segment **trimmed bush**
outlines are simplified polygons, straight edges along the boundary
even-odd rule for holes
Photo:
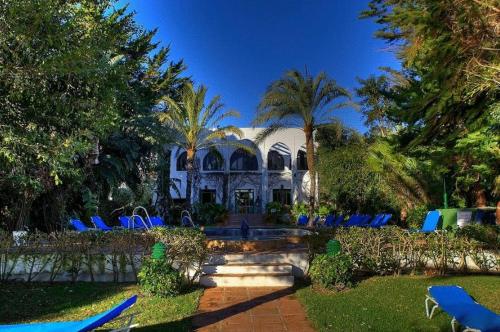
[[[202,225],[211,225],[217,223],[224,222],[227,217],[228,212],[226,208],[221,204],[207,203],[198,203],[193,206],[194,212],[193,216],[196,222]]]
[[[418,205],[408,210],[407,215],[406,223],[409,228],[418,229],[422,228],[423,222],[429,209],[427,206],[423,205]]]
[[[314,285],[329,289],[341,290],[349,287],[352,285],[354,265],[350,254],[340,253],[332,256],[331,255],[323,254],[317,255],[313,260],[309,271],[309,275],[313,284]]]
[[[186,283],[192,284],[201,273],[201,268],[208,254],[208,250],[206,244],[206,235],[200,229],[194,228],[176,228],[172,229],[161,227],[156,227],[150,232],[156,240],[165,244],[166,248],[166,256],[170,263],[174,265],[181,273],[185,278]]]
[[[165,259],[156,259],[146,258],[143,262],[140,270],[138,274],[138,278],[139,284],[144,292],[147,294],[162,297],[169,297],[179,295],[181,288],[181,277],[178,271],[173,268]]]

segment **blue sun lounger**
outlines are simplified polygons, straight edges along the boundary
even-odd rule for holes
[[[436,308],[440,308],[452,317],[451,324],[453,332],[455,332],[455,322],[465,327],[464,331],[476,331],[487,332],[500,331],[500,315],[497,314],[478,303],[461,287],[454,285],[448,286],[432,286],[428,288],[428,294],[425,301],[426,313],[428,318],[431,319]],[[428,307],[430,302],[434,303],[432,308]]]
[[[111,309],[100,314],[78,321],[56,322],[31,323],[27,324],[7,325],[0,325],[0,331],[3,332],[82,332],[91,331],[111,321],[121,315],[123,311],[131,307],[136,303],[137,295],[135,295]],[[132,314],[118,318],[127,320],[123,327],[113,330],[115,332],[128,332],[135,325],[131,325],[135,314]]]
[[[352,215],[343,226],[347,227],[351,227],[359,225],[362,220],[364,216],[356,214],[354,215]]]
[[[147,228],[142,223],[142,222],[136,218],[132,218],[131,216],[120,216],[119,219],[120,222],[123,227],[127,229],[134,229],[143,230]]]
[[[391,220],[392,216],[392,214],[384,214],[382,219],[380,220],[378,224],[375,225],[375,227],[379,228],[387,225],[390,220]]]
[[[373,218],[369,215],[362,215],[360,221],[354,226],[363,227],[368,226],[368,225],[372,219]]]
[[[103,231],[109,231],[113,230],[113,228],[107,225],[101,217],[96,215],[97,216],[91,216],[91,220],[94,225],[98,228]]]
[[[153,216],[149,218],[149,221],[152,227],[167,227],[167,226],[163,221],[163,219],[159,216]]]
[[[87,227],[81,220],[72,218],[70,221],[71,226],[74,227],[77,232],[85,232],[90,231],[94,231],[97,229]]]
[[[441,215],[439,211],[435,210],[433,211],[429,211],[426,216],[423,223],[422,227],[420,230],[416,230],[417,232],[430,233],[435,231],[438,229],[439,223],[441,219]]]
[[[333,215],[327,215],[324,222],[324,226],[327,227],[333,227],[334,225],[335,220],[335,216]]]
[[[306,226],[308,223],[308,216],[304,215],[300,215],[297,221],[297,225],[300,226]]]
[[[375,228],[380,223],[384,216],[384,214],[377,214],[370,222],[363,226]]]
[[[344,219],[344,216],[342,215],[338,215],[333,224],[334,227],[338,227],[339,226],[343,223]]]
[[[392,214],[379,214],[373,219],[371,223],[367,225],[368,227],[375,228],[379,228],[387,225],[392,216]]]

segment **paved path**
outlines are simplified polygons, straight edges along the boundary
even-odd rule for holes
[[[200,301],[198,311],[192,321],[194,331],[225,331],[238,332],[249,331],[253,332],[264,331],[272,332],[287,331],[314,331],[307,319],[304,310],[295,296],[292,288],[255,288],[228,288],[216,287],[206,289]]]

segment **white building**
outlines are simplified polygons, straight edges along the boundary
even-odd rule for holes
[[[195,165],[196,170],[193,181],[192,202],[214,202],[225,205],[232,213],[261,213],[268,202],[277,201],[283,204],[290,204],[307,200],[309,184],[305,148],[305,137],[302,130],[294,128],[288,128],[271,135],[263,142],[257,146],[254,141],[255,136],[263,128],[240,128],[245,135],[240,139],[233,137],[227,140],[239,140],[240,144],[253,146],[256,154],[250,154],[244,150],[222,142],[215,152],[206,150],[197,151]],[[171,179],[176,179],[178,190],[171,189],[172,198],[182,200],[186,198],[186,152],[181,149],[173,149],[171,156]]]

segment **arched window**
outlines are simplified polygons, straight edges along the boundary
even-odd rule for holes
[[[178,156],[176,164],[176,170],[179,171],[186,171],[187,169],[187,152],[185,151]]]
[[[258,170],[258,162],[256,156],[242,149],[238,149],[231,155],[230,162],[230,169],[238,171],[251,171]]]
[[[307,159],[306,152],[303,150],[299,150],[297,154],[297,169],[300,170],[308,170]]]
[[[223,159],[221,155],[218,151],[211,151],[206,154],[206,155],[203,160],[203,170],[206,171],[219,171],[223,170]]]
[[[268,152],[268,160],[267,158],[268,166],[268,170],[277,171],[281,171],[285,169],[285,164],[283,156],[278,152],[272,150]]]

